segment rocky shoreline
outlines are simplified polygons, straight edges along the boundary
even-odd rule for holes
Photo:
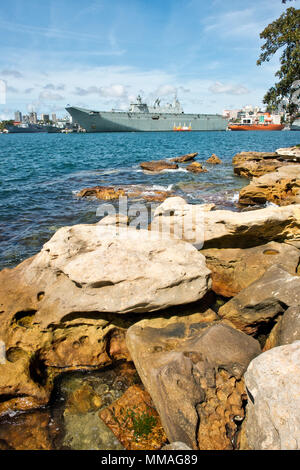
[[[56,385],[67,373],[120,370],[116,376],[124,377],[124,386],[106,402],[97,387],[84,379],[67,395],[64,422],[69,430],[88,415],[104,434],[110,429],[110,439],[127,449],[159,449],[171,446],[203,450],[266,449],[300,449],[300,404],[299,400],[300,352],[300,146],[271,153],[243,152],[233,158],[234,172],[239,176],[254,179],[239,193],[240,212],[216,209],[212,204],[192,205],[174,194],[156,194],[159,204],[148,228],[137,230],[127,214],[106,217],[96,224],[76,225],[59,229],[38,254],[12,269],[4,269],[0,274],[0,319],[0,418],[23,412],[24,422],[29,417],[28,429],[38,427],[28,412],[42,409],[51,402]],[[30,435],[25,444],[21,442],[18,427],[15,434],[0,432],[0,449],[50,448],[49,423],[44,413],[39,410],[43,436]],[[213,171],[214,165],[223,165],[215,154],[207,162],[208,170],[195,160],[196,153],[174,158],[172,162],[145,162],[142,169],[153,172],[175,169],[182,163],[194,172]],[[120,188],[98,187],[82,189],[80,197],[94,196],[108,201],[125,195],[143,198],[143,194]],[[253,207],[267,202],[272,204],[262,208]]]

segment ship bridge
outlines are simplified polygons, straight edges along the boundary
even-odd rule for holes
[[[147,103],[143,103],[140,95],[138,95],[135,103],[130,103],[129,113],[156,113],[160,114],[164,113],[171,114],[183,114],[184,112],[178,99],[176,94],[172,104],[168,103],[162,106],[160,105],[161,101],[158,97],[155,101],[153,107],[148,107]]]

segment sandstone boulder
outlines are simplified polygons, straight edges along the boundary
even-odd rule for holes
[[[294,205],[283,207],[271,206],[263,209],[241,212],[240,213],[226,210],[204,211],[202,205],[182,204],[182,206],[176,206],[170,215],[170,211],[164,211],[163,206],[159,206],[156,210],[151,225],[151,230],[172,233],[176,234],[176,236],[192,243],[199,248],[242,248],[251,247],[266,243],[270,241],[295,241],[300,240],[300,205]],[[164,204],[169,204],[169,198]]]
[[[125,192],[123,188],[118,188],[106,186],[97,186],[89,188],[85,188],[78,192],[77,195],[79,197],[88,197],[93,196],[97,198],[97,199],[106,200],[110,200],[117,199],[122,196],[125,196]]]
[[[186,167],[187,171],[194,173],[200,173],[207,172],[207,169],[203,167],[201,163],[197,162],[194,162],[192,163]]]
[[[173,158],[169,161],[179,163],[184,163],[189,161],[194,160],[194,158],[198,155],[197,151],[196,153],[192,153],[183,155],[178,157]]]
[[[256,450],[300,450],[300,397],[299,393],[300,385],[300,340],[291,344],[274,348],[260,355],[251,362],[245,375],[245,381],[248,395],[247,418],[245,425],[245,430],[249,447]]]
[[[292,165],[288,166],[284,166],[271,173],[265,175],[258,178],[254,178],[251,183],[240,191],[239,198],[239,203],[243,205],[249,205],[262,204],[266,202],[272,202],[278,205],[287,205],[295,203],[300,203],[300,165]]]
[[[273,265],[259,279],[251,284],[220,308],[218,313],[223,319],[228,319],[238,328],[248,334],[257,335],[271,329],[278,316],[282,315],[288,307],[300,305],[300,276],[293,276],[279,266]]]
[[[235,436],[237,432],[237,422],[243,419],[242,401],[245,393],[243,385],[242,376],[252,358],[261,352],[257,341],[225,324],[200,322],[186,323],[182,321],[170,322],[163,327],[157,327],[149,320],[144,320],[129,328],[127,332],[127,344],[141,379],[152,398],[170,442],[179,441],[194,449],[232,449]]]
[[[280,265],[291,274],[295,275],[299,264],[300,252],[297,248],[284,243],[271,242],[255,247],[242,249],[238,248],[213,248],[200,251],[206,258],[206,263],[212,274],[212,288],[214,292],[225,297],[233,297],[256,280],[260,278],[269,267],[275,264]]]
[[[213,154],[212,153],[211,157],[209,157],[206,161],[206,163],[213,164],[221,164],[222,162],[222,161],[217,155]]]
[[[280,155],[276,152],[242,152],[235,155],[232,161],[234,168],[234,173],[239,176],[247,178],[258,177],[262,176],[268,173],[273,172],[279,168],[288,165],[296,163],[295,162],[294,158],[286,156]]]
[[[278,346],[289,344],[293,343],[295,341],[300,340],[300,306],[293,307],[289,307],[282,316],[278,320],[271,332],[265,344],[264,349],[265,351]]]
[[[155,173],[170,169],[178,169],[178,164],[167,161],[161,160],[157,160],[159,161],[154,161],[144,162],[140,163],[141,168],[146,171]]]
[[[276,150],[276,154],[277,154],[285,160],[295,161],[300,162],[300,146],[292,146],[294,147],[284,148],[280,148]]]
[[[148,312],[163,309],[169,306],[193,302],[203,297],[209,288],[209,271],[205,265],[205,258],[191,245],[180,240],[161,237],[159,233],[150,233],[146,231],[120,227],[100,226],[96,224],[60,228],[35,258],[25,272],[25,280],[29,283],[37,282],[40,290],[45,292],[45,296],[40,302],[36,318],[48,323],[59,321],[65,316],[75,312],[108,312],[115,313],[138,312]]]

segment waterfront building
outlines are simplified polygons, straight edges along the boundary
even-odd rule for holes
[[[42,114],[41,117],[41,119],[44,123],[49,122],[50,118],[49,120],[49,114]]]
[[[37,113],[35,112],[31,112],[29,116],[29,120],[31,124],[37,124]]]
[[[22,113],[20,111],[16,111],[15,114],[15,122],[17,122],[21,123],[22,121]]]

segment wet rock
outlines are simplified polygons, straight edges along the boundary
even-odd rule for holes
[[[272,202],[280,206],[300,203],[300,165],[291,165],[279,168],[275,171],[267,174],[258,178],[254,178],[251,183],[240,191],[239,198],[239,203],[243,205],[251,205],[262,204],[266,202]]]
[[[161,424],[159,416],[156,411],[149,393],[138,386],[134,385],[129,388],[122,396],[122,397],[100,412],[99,416],[113,432],[117,438],[127,450],[159,450],[167,440],[167,438]]]
[[[93,196],[99,199],[106,200],[110,200],[117,199],[122,196],[126,196],[124,195],[126,194],[124,190],[125,189],[112,187],[104,186],[97,186],[83,189],[79,192],[77,194],[78,197],[88,197]]]
[[[145,188],[135,185],[128,186],[121,187],[115,187],[97,186],[90,188],[86,188],[77,193],[77,197],[89,197],[93,196],[99,199],[104,200],[111,200],[118,199],[125,196],[132,199],[142,199],[148,202],[162,202],[173,193],[171,191],[159,190]]]
[[[206,258],[206,263],[212,274],[212,288],[214,292],[225,297],[233,297],[262,276],[269,267],[275,264],[280,266],[291,274],[295,276],[299,263],[300,255],[300,251],[296,248],[287,244],[274,242],[269,242],[268,244],[260,245],[256,247],[240,249],[241,248],[226,248],[222,249],[214,248],[200,251]]]
[[[187,171],[189,171],[193,173],[200,173],[207,172],[207,169],[203,167],[201,163],[197,162],[194,162],[192,163],[186,167]]]
[[[65,447],[74,450],[125,450],[113,433],[98,416],[98,411],[85,414],[69,414],[64,417],[65,429],[65,435],[63,443]]]
[[[238,213],[227,210],[203,211],[203,207],[199,205],[186,204],[179,208],[175,208],[174,213],[168,213],[160,210],[161,205],[156,210],[154,218],[151,224],[151,230],[176,234],[176,236],[192,243],[199,248],[246,248],[260,245],[272,241],[300,241],[300,205],[294,205],[283,207],[270,206],[266,208]]]
[[[222,323],[209,323],[199,322],[187,323],[183,321],[174,323],[170,322],[158,327],[148,319],[131,326],[127,332],[127,344],[140,377],[152,398],[170,442],[179,441],[194,449],[232,449],[237,429],[235,419],[243,419],[243,411],[242,404],[244,392],[242,380],[242,376],[252,358],[260,353],[260,347],[256,340]]]
[[[69,396],[66,404],[65,415],[70,414],[84,414],[89,412],[98,410],[102,405],[102,401],[101,396],[95,393],[91,386],[87,384],[83,384],[83,386],[72,393]]]
[[[178,169],[178,164],[169,162],[169,161],[160,160],[158,161],[154,161],[144,162],[140,163],[141,168],[146,171],[155,173],[160,172],[164,170],[171,169]]]
[[[248,334],[254,335],[258,335],[262,332],[270,332],[278,316],[282,315],[288,307],[300,305],[300,276],[293,276],[278,266],[271,267],[256,281],[243,290],[219,309],[218,314],[223,318],[229,319],[236,327]]]
[[[209,157],[206,161],[206,163],[213,164],[221,164],[222,162],[222,161],[217,155],[213,154],[212,153],[211,157]]]
[[[194,160],[194,158],[198,155],[197,151],[196,153],[192,153],[183,155],[178,157],[173,158],[169,161],[179,163],[184,163],[189,161]]]
[[[300,400],[299,396],[300,382],[300,340],[291,344],[274,348],[260,355],[251,362],[245,375],[245,381],[248,395],[247,418],[245,425],[245,430],[249,447],[256,450],[293,450],[300,449]]]
[[[54,422],[52,422],[50,415],[48,411],[36,411],[36,412],[19,415],[14,417],[7,423],[4,419],[0,424],[0,449],[13,450],[54,450],[55,448],[53,441],[57,434],[57,430]]]

